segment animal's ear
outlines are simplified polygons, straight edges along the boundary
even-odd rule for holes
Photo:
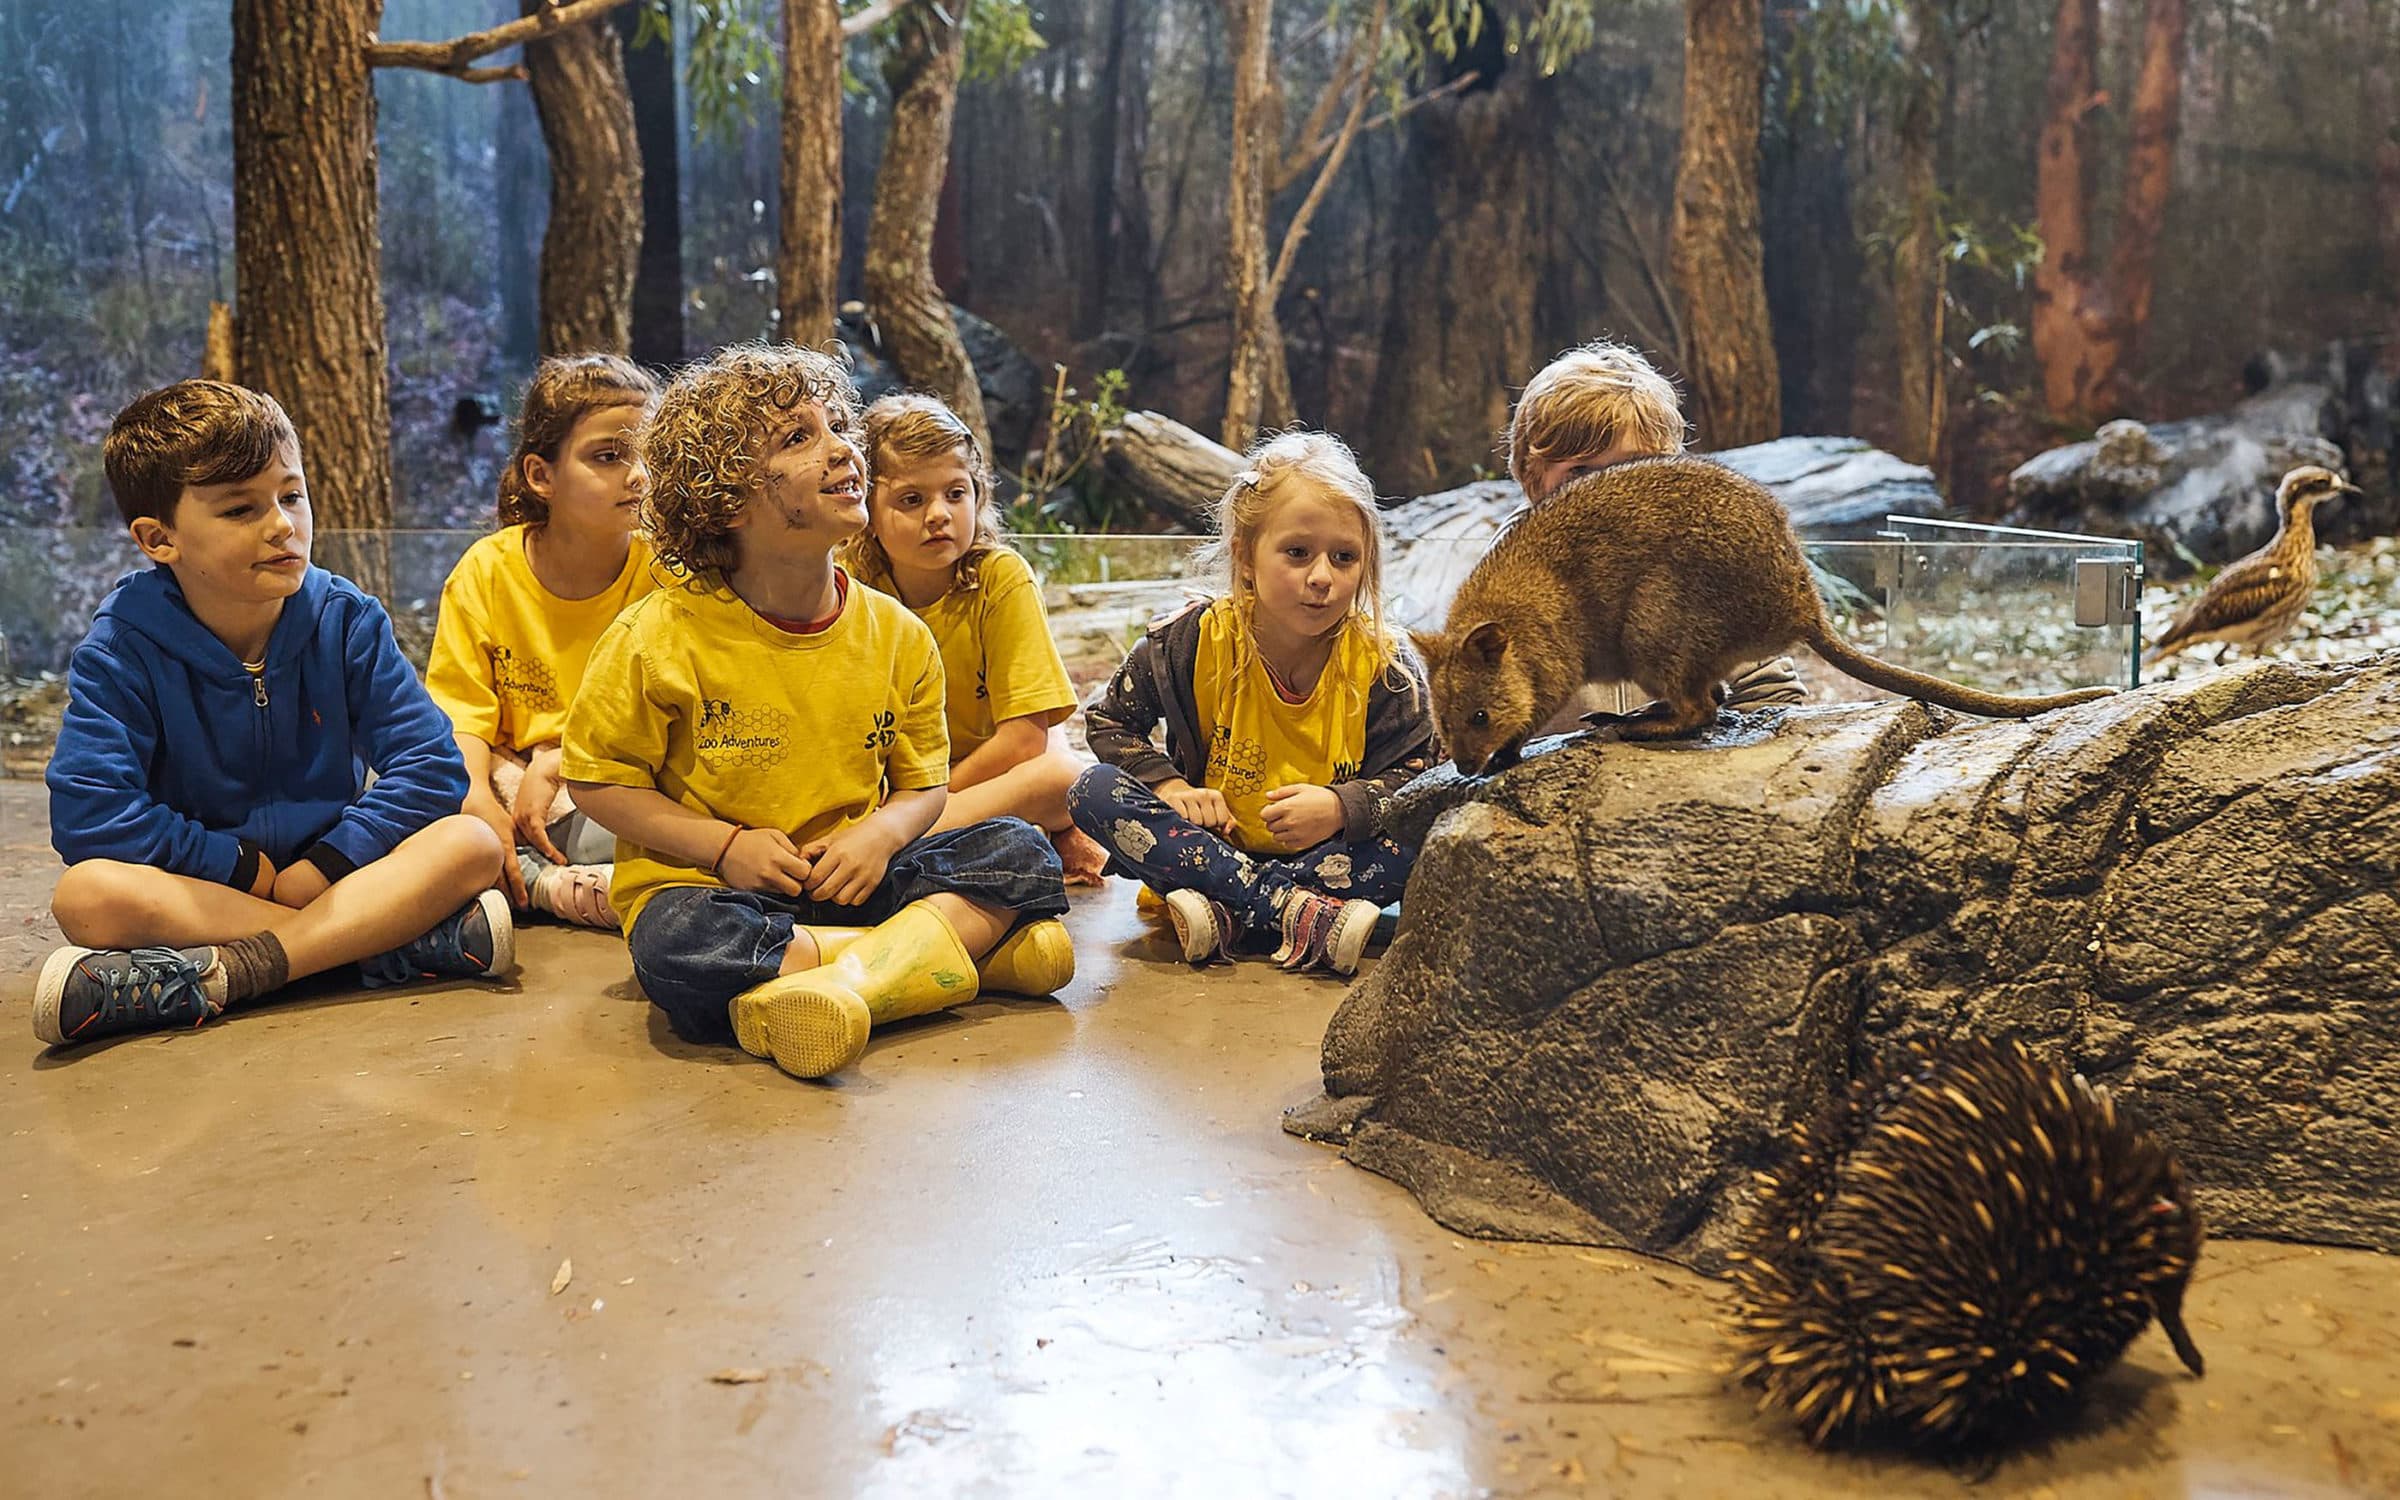
[[[1444,658],[1448,650],[1448,640],[1445,634],[1424,632],[1411,629],[1407,633],[1410,641],[1418,655],[1429,670]]]
[[[1508,638],[1505,627],[1499,621],[1485,621],[1472,629],[1461,642],[1461,649],[1468,659],[1486,667],[1496,665],[1505,653],[1508,645]]]

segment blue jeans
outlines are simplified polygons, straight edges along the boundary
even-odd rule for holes
[[[1341,899],[1365,899],[1384,906],[1400,899],[1415,853],[1386,838],[1347,842],[1332,838],[1300,853],[1278,857],[1252,855],[1214,832],[1188,821],[1151,788],[1117,767],[1103,764],[1085,771],[1070,789],[1068,803],[1076,826],[1103,846],[1110,855],[1110,872],[1135,878],[1162,892],[1192,888],[1225,905],[1246,931],[1272,931],[1277,927],[1281,903],[1288,892],[1299,887]]]
[[[681,1037],[696,1042],[735,1043],[727,1006],[736,995],[776,976],[795,925],[872,926],[925,897],[948,892],[987,908],[1014,913],[1019,922],[1063,915],[1068,909],[1058,857],[1047,836],[1023,819],[1003,817],[920,838],[895,853],[879,886],[858,906],[717,887],[681,887],[659,892],[645,905],[627,940],[637,981]]]

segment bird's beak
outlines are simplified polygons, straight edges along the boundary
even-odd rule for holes
[[[2335,493],[2335,498],[2346,496],[2363,498],[2363,492],[2357,485],[2345,481],[2339,485]]]

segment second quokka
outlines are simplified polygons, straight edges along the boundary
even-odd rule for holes
[[[1842,672],[1871,685],[1955,710],[1990,717],[2024,717],[2111,694],[2112,688],[2091,688],[2033,698],[1991,694],[1877,660],[1853,648],[1834,631],[1786,511],[1768,489],[1714,461],[1682,455],[1629,460],[1590,475],[1516,520],[1463,582],[1440,634],[1412,633],[1424,658],[1443,741],[1463,772],[1486,772],[1513,764],[1525,740],[1587,682],[1633,681],[1659,701],[1623,726],[1626,739],[1657,740],[1691,735],[1714,723],[1721,683],[1729,671],[1802,643]]]

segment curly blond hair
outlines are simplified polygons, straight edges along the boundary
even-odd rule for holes
[[[642,447],[651,485],[639,513],[659,557],[689,577],[722,583],[739,558],[731,523],[758,490],[756,475],[779,417],[807,400],[821,404],[836,432],[846,433],[857,421],[856,389],[839,359],[821,352],[789,345],[736,344],[678,373],[663,393],[643,433]]]
[[[555,465],[575,425],[589,412],[631,407],[645,412],[658,395],[657,381],[639,366],[622,356],[601,354],[546,358],[540,363],[524,395],[517,424],[518,439],[498,484],[497,511],[500,525],[543,525],[549,518],[549,503],[534,490],[526,474],[526,459],[537,456]]]
[[[1674,454],[1684,450],[1687,428],[1675,388],[1636,348],[1602,339],[1565,352],[1536,374],[1519,397],[1506,436],[1509,473],[1522,487],[1530,466],[1559,457],[1599,455],[1627,443],[1647,454]]]
[[[976,493],[973,534],[955,569],[957,586],[970,589],[978,586],[981,558],[1001,544],[1001,527],[990,470],[970,428],[940,399],[919,393],[892,393],[876,400],[864,411],[862,448],[869,474],[869,526],[843,545],[838,556],[857,578],[888,591],[893,572],[887,551],[873,530],[874,488],[878,473],[888,461],[932,459],[957,454],[969,474]]]
[[[1381,571],[1382,526],[1373,488],[1351,449],[1338,437],[1322,432],[1293,431],[1264,438],[1247,453],[1244,467],[1217,505],[1218,540],[1202,553],[1202,565],[1215,567],[1243,615],[1243,638],[1249,639],[1249,612],[1256,598],[1244,575],[1254,567],[1258,537],[1275,509],[1299,485],[1313,486],[1321,497],[1351,502],[1359,514],[1363,538],[1360,581],[1350,620],[1364,630],[1374,650],[1378,673],[1390,673],[1398,661],[1399,644],[1384,622]]]

